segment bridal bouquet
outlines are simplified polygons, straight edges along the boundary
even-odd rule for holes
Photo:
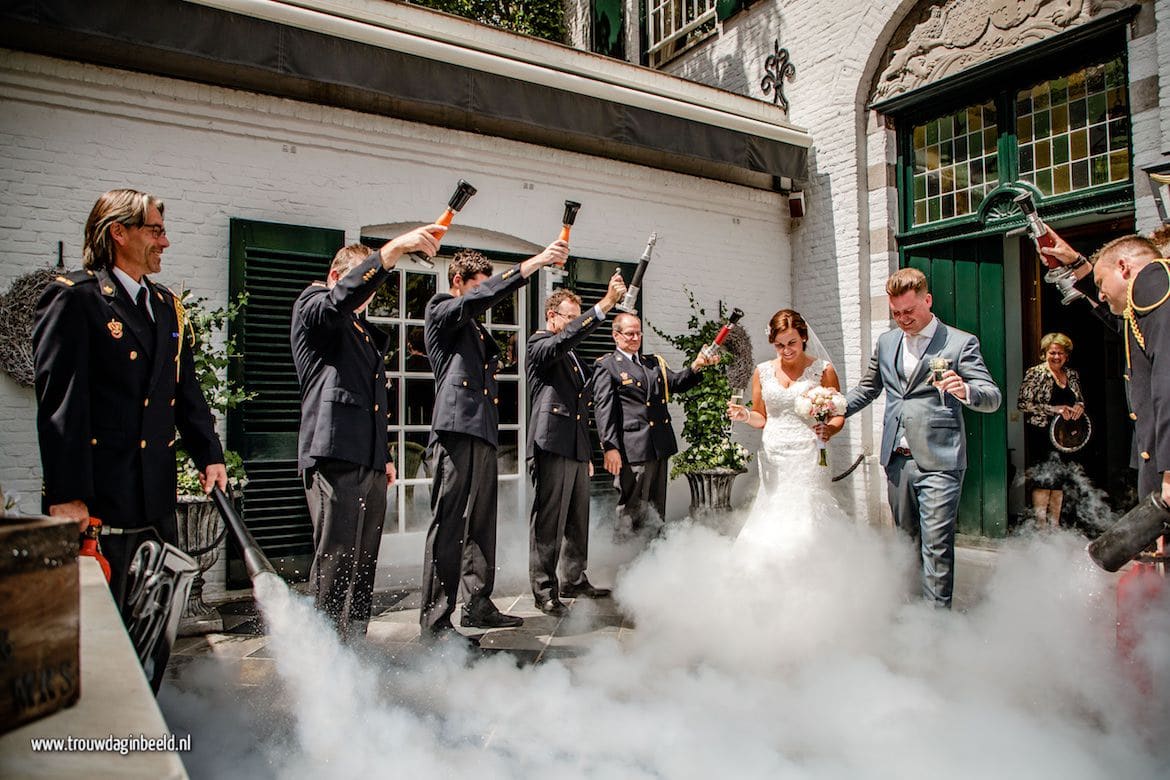
[[[796,398],[794,406],[798,415],[809,419],[818,424],[824,424],[832,417],[845,414],[846,404],[844,396],[832,388],[817,385],[806,391]],[[818,462],[820,466],[827,466],[827,461],[825,443],[821,438],[817,437],[819,456]]]

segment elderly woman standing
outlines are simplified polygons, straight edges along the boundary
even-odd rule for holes
[[[1079,419],[1084,413],[1084,399],[1077,371],[1066,366],[1073,348],[1073,341],[1064,333],[1049,333],[1042,338],[1040,347],[1044,362],[1030,368],[1026,373],[1019,391],[1017,408],[1026,413],[1026,438],[1027,468],[1033,473],[1032,502],[1038,525],[1059,526],[1063,496],[1063,482],[1061,474],[1052,469],[1036,469],[1055,453],[1060,460],[1067,463],[1068,457],[1054,448],[1049,433],[1051,421],[1058,415],[1066,419]]]

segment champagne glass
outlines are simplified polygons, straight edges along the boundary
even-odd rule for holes
[[[743,406],[744,391],[741,389],[733,389],[729,401],[732,406]],[[734,424],[735,420],[732,420],[732,424]]]
[[[929,365],[931,372],[933,382],[937,384],[942,381],[944,372],[948,370],[950,363],[948,359],[941,357],[934,357],[930,359]],[[941,386],[937,388],[939,394],[940,402],[945,403],[945,392]]]

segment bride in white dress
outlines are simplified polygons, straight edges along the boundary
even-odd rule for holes
[[[737,544],[775,546],[791,540],[792,533],[811,528],[812,522],[828,513],[840,513],[831,491],[831,469],[819,465],[818,437],[826,442],[843,428],[844,416],[835,416],[822,425],[812,425],[795,411],[795,399],[817,384],[840,391],[840,383],[834,367],[828,361],[805,351],[809,336],[808,326],[799,312],[784,308],[771,317],[768,330],[769,342],[775,347],[777,358],[758,365],[752,377],[752,407],[729,404],[728,418],[764,430],[757,458],[760,480],[759,490],[747,521],[740,532]]]

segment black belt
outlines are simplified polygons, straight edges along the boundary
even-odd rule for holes
[[[910,450],[905,447],[895,447],[892,453],[909,459],[912,459],[912,455]]]

